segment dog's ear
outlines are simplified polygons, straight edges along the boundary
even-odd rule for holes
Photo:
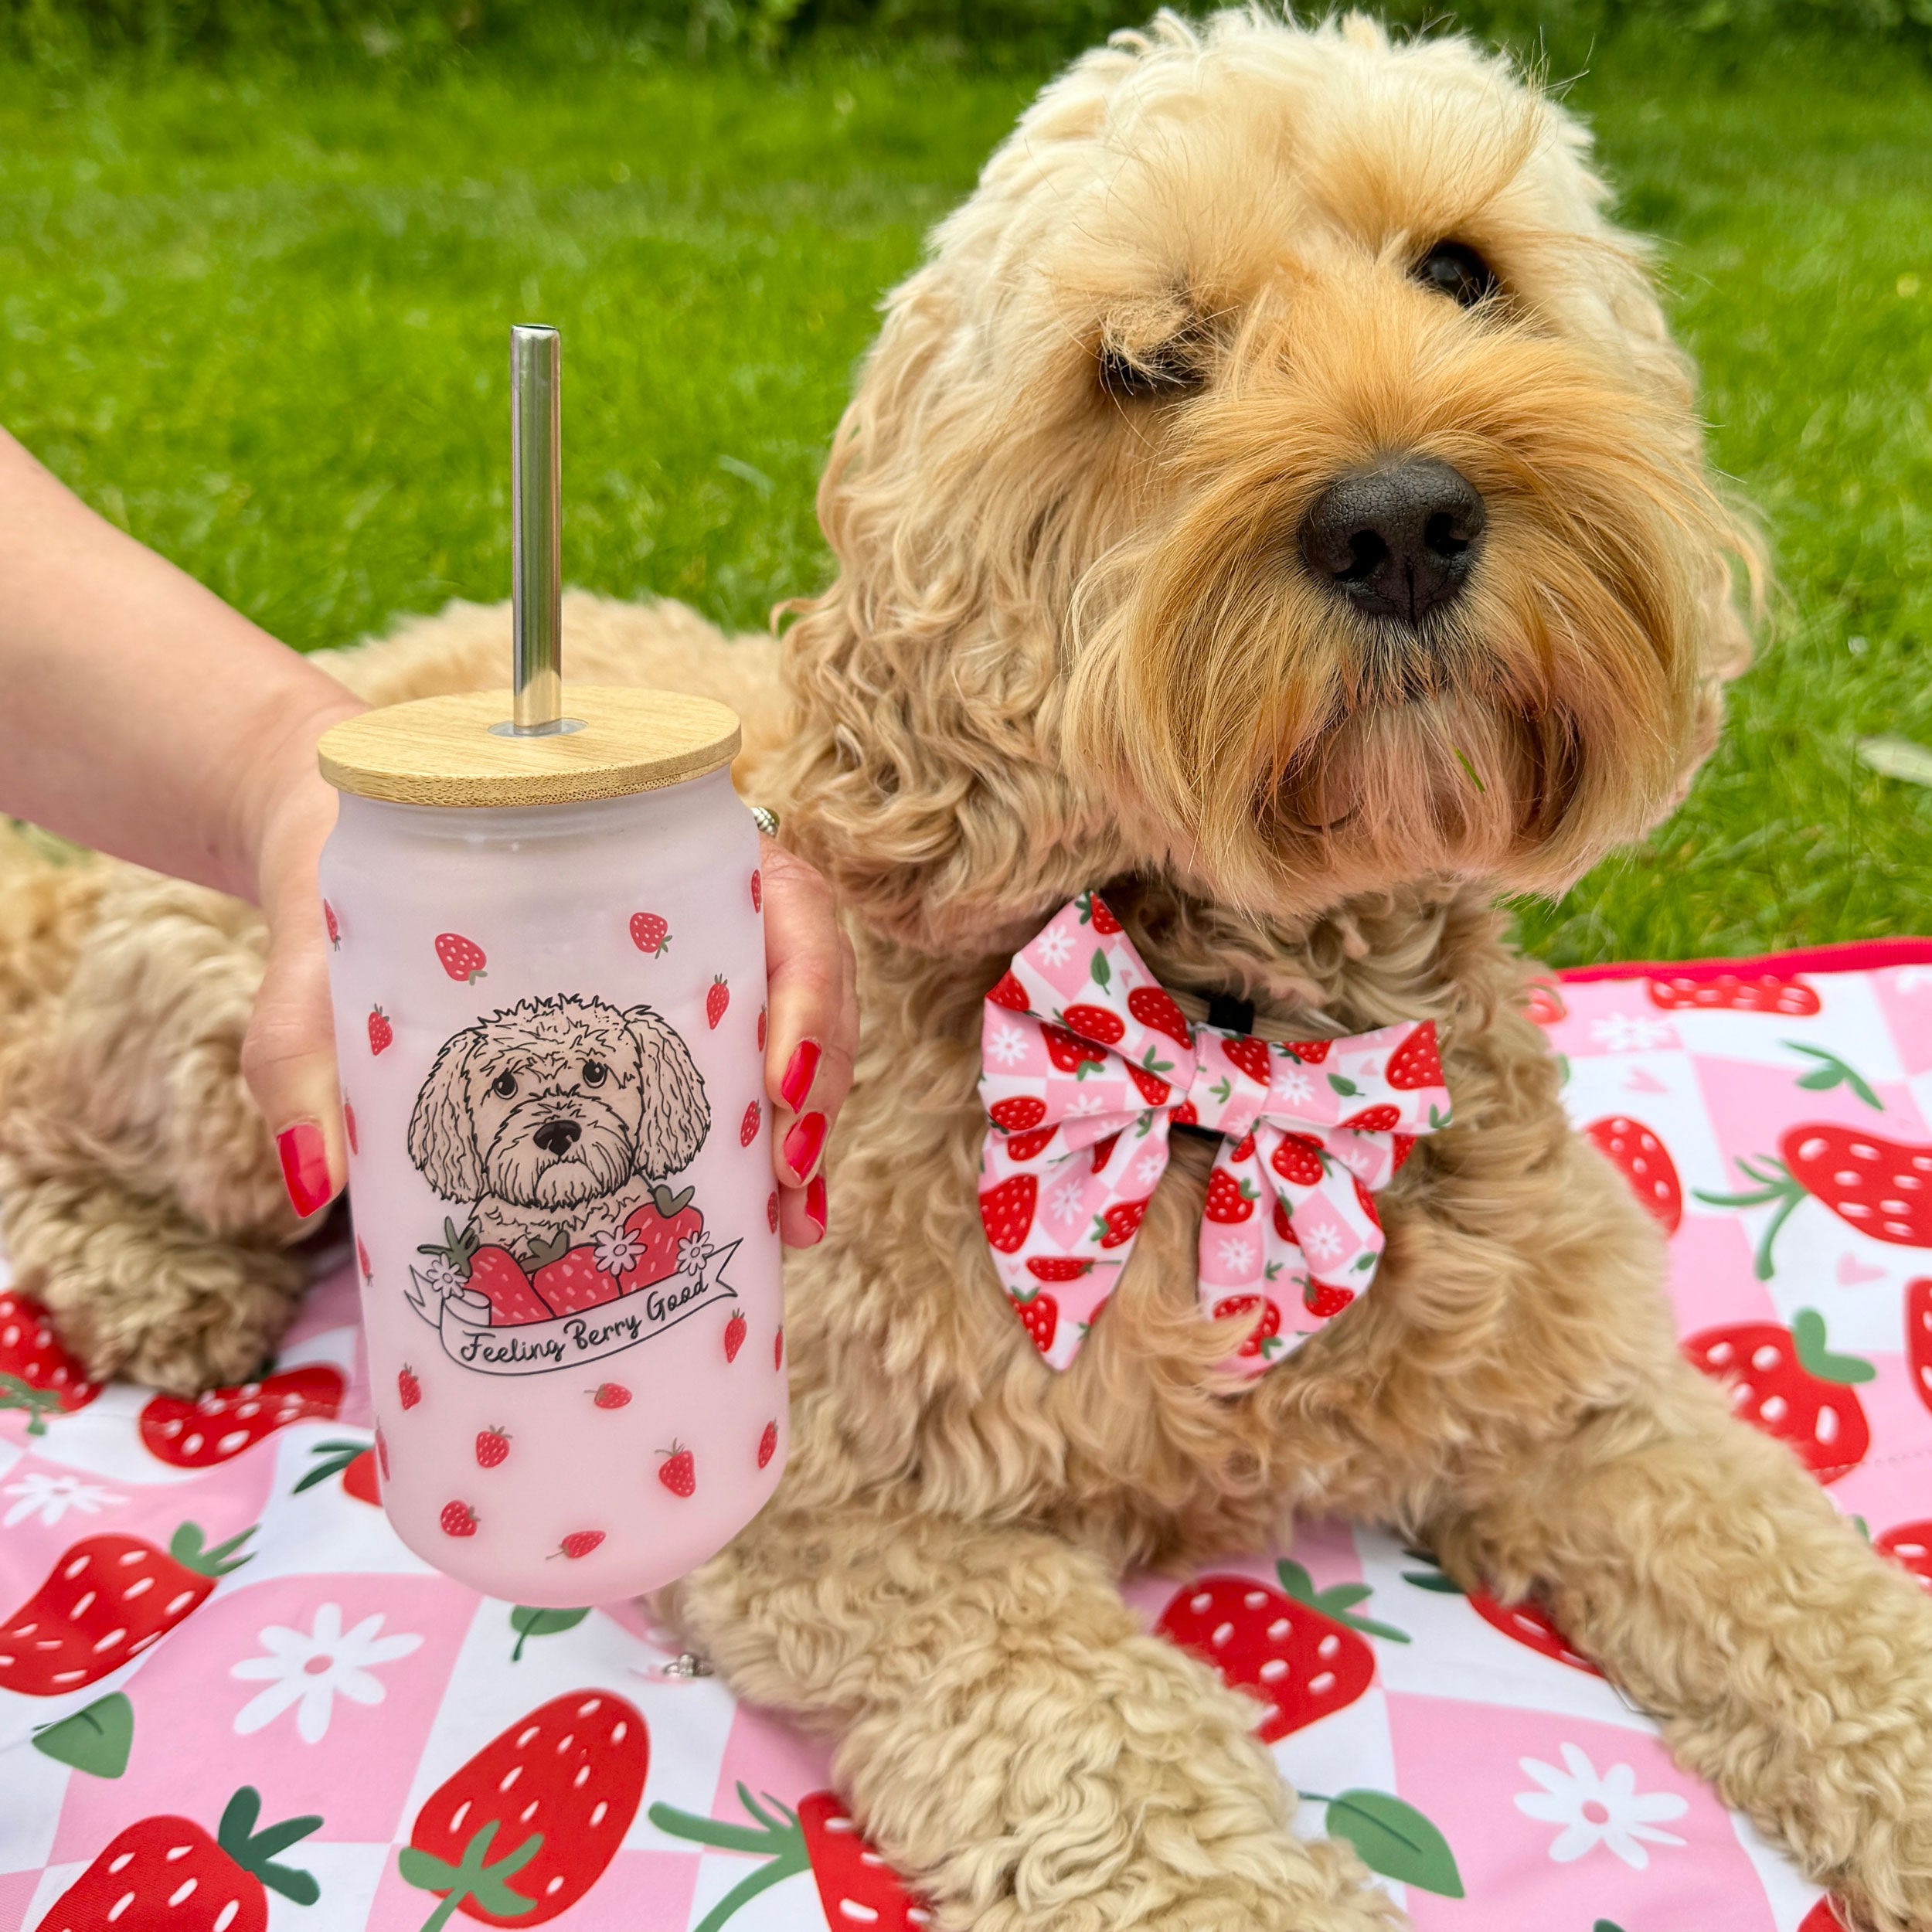
[[[467,1077],[471,1060],[482,1041],[482,1029],[474,1026],[452,1036],[444,1044],[417,1097],[409,1125],[407,1144],[410,1157],[440,1196],[452,1202],[474,1202],[485,1192],[485,1179],[468,1103]]]
[[[655,1179],[675,1174],[689,1164],[702,1145],[710,1127],[710,1113],[702,1079],[682,1036],[650,1007],[643,1005],[628,1010],[624,1019],[638,1047],[641,1077],[641,1115],[636,1150],[636,1172]]]

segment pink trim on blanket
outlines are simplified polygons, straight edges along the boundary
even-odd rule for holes
[[[1658,976],[1709,981],[1725,975],[1755,971],[1786,973],[1862,971],[1932,963],[1932,937],[1903,937],[1838,943],[1742,958],[1640,962],[1616,961],[1559,970],[1557,978],[1573,984]]]

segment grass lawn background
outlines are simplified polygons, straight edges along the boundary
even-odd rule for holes
[[[1029,90],[1024,80],[818,60],[778,73],[614,64],[529,77],[487,67],[403,89],[345,78],[175,73],[64,85],[0,70],[0,420],[93,503],[299,648],[344,641],[454,596],[495,599],[509,586],[505,328],[510,319],[553,320],[565,329],[566,577],[614,594],[670,594],[738,626],[825,575],[811,493],[879,294],[916,261],[923,230],[962,193]],[[1573,87],[1634,224],[1660,236],[1677,327],[1702,365],[1719,459],[1766,513],[1781,583],[1767,649],[1736,694],[1728,741],[1682,811],[1644,850],[1603,866],[1560,904],[1523,908],[1526,940],[1556,961],[1726,953],[1932,928],[1932,794],[1864,771],[1852,741],[1874,732],[1932,739],[1932,81],[1903,62],[1851,81],[1787,67],[1741,80],[1668,73],[1611,55]]]

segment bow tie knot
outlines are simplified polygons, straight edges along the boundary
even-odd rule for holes
[[[1199,1247],[1200,1298],[1212,1319],[1252,1318],[1251,1332],[1228,1366],[1258,1374],[1369,1287],[1383,1242],[1372,1194],[1386,1184],[1419,1136],[1447,1126],[1451,1115],[1432,1022],[1403,1024],[1349,1038],[1284,1043],[1189,1020],[1152,976],[1097,893],[1070,902],[1023,950],[986,998],[981,1085],[988,1117],[980,1185],[981,1217],[1002,1284],[1040,1352],[1056,1369],[1068,1366],[1129,1254],[1154,1188],[1167,1165],[1172,1128],[1192,1124],[1221,1136],[1209,1179]]]

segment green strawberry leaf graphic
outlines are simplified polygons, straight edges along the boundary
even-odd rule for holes
[[[492,1865],[488,1855],[502,1821],[491,1819],[466,1844],[460,1865],[454,1866],[410,1845],[401,1848],[397,1856],[400,1875],[413,1886],[447,1894],[425,1922],[420,1932],[440,1932],[454,1912],[474,1903],[479,1911],[466,1916],[478,1917],[486,1912],[506,1919],[520,1917],[536,1909],[536,1902],[512,1890],[505,1881],[535,1857],[544,1842],[543,1833],[534,1833]]]
[[[313,1444],[311,1453],[321,1459],[297,1481],[290,1494],[300,1494],[341,1473],[368,1451],[369,1444],[355,1441],[331,1440]]]
[[[27,1436],[39,1437],[46,1434],[46,1414],[60,1411],[59,1397],[53,1392],[36,1389],[15,1374],[0,1374],[0,1410],[19,1408],[28,1413]]]
[[[1327,1076],[1328,1081],[1332,1090],[1338,1095],[1349,1097],[1358,1097],[1362,1090],[1357,1083],[1344,1077],[1332,1073]]]
[[[1411,1641],[1406,1634],[1396,1628],[1354,1614],[1353,1607],[1372,1595],[1372,1587],[1366,1583],[1341,1583],[1317,1593],[1308,1571],[1300,1563],[1285,1560],[1277,1562],[1277,1570],[1283,1590],[1290,1597],[1359,1632],[1404,1644]]]
[[[1613,1922],[1605,1919],[1600,1919],[1595,1922],[1592,1932],[1623,1932],[1623,1929]]]
[[[742,1782],[736,1786],[739,1800],[747,1815],[759,1821],[755,1826],[736,1825],[682,1811],[660,1801],[649,1807],[650,1821],[668,1834],[716,1849],[763,1857],[767,1860],[728,1893],[693,1929],[693,1932],[718,1932],[750,1899],[785,1879],[810,1869],[809,1855],[796,1813],[767,1793],[770,1812],[760,1805]]]
[[[1866,1383],[1874,1379],[1876,1372],[1872,1364],[1858,1357],[1834,1354],[1826,1346],[1826,1325],[1822,1315],[1815,1310],[1804,1309],[1794,1315],[1791,1325],[1794,1349],[1801,1366],[1814,1377],[1839,1386]]]
[[[37,1729],[32,1739],[35,1748],[49,1757],[90,1775],[108,1779],[118,1778],[126,1769],[133,1733],[133,1709],[126,1695],[115,1692],[64,1719]]]
[[[1326,1822],[1329,1835],[1346,1839],[1372,1871],[1447,1897],[1461,1899],[1465,1893],[1453,1852],[1439,1830],[1421,1813],[1390,1794],[1356,1788],[1324,1800],[1317,1794],[1304,1792],[1301,1796],[1328,1805]]]
[[[526,1641],[532,1636],[539,1637],[564,1632],[580,1624],[590,1614],[587,1608],[549,1608],[518,1605],[511,1609],[509,1622],[519,1636],[510,1660],[513,1663],[520,1660]]]
[[[1789,1040],[1780,1043],[1787,1049],[1815,1059],[1820,1064],[1798,1078],[1796,1083],[1800,1088],[1814,1091],[1828,1090],[1843,1083],[1861,1100],[1876,1111],[1884,1111],[1883,1103],[1869,1084],[1846,1062],[1822,1048]]]
[[[1104,951],[1097,948],[1090,965],[1090,975],[1097,985],[1104,988],[1110,985],[1111,978],[1111,969]]]

